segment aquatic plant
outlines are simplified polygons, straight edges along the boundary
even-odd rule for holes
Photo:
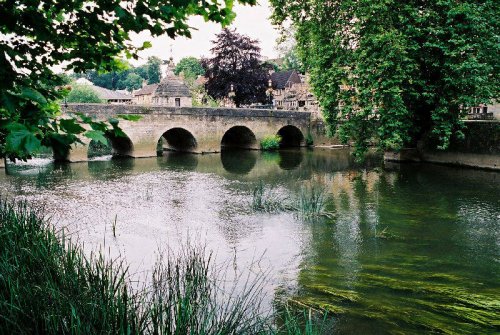
[[[267,151],[276,150],[280,148],[280,144],[282,140],[281,136],[277,135],[268,135],[270,136],[265,136],[260,142],[261,149]]]
[[[112,223],[112,229],[113,235],[116,239],[116,235],[117,219],[117,214],[115,214],[115,217],[113,222]]]
[[[305,138],[305,142],[307,146],[312,146],[314,144],[314,140],[312,134],[309,132],[308,132]]]
[[[270,212],[285,211],[294,210],[293,206],[289,203],[289,199],[284,198],[274,191],[273,187],[266,188],[263,182],[259,180],[259,183],[255,186],[253,190],[252,205],[252,209],[259,211]]]
[[[306,218],[317,217],[321,216],[330,217],[330,218],[334,217],[334,213],[326,210],[326,192],[323,186],[314,184],[307,186],[302,186],[296,201],[295,206],[298,213],[302,216]]]
[[[13,203],[0,198],[0,334],[24,334],[33,333],[56,334],[203,334],[207,335],[244,334],[312,334],[310,320],[304,324],[305,332],[300,332],[300,323],[289,313],[282,318],[285,327],[281,328],[272,322],[276,319],[272,314],[263,313],[261,307],[263,286],[265,277],[247,278],[243,285],[237,280],[227,290],[227,282],[204,248],[188,246],[178,254],[160,255],[152,273],[152,285],[139,287],[131,281],[126,263],[121,259],[106,259],[101,251],[94,252],[87,256],[79,245],[66,238],[63,232],[57,232],[43,217],[43,212],[29,207],[25,202]]]

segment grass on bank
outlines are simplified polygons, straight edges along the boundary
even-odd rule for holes
[[[305,334],[310,335],[323,333],[321,329],[312,325],[309,319],[303,321],[291,312],[262,314],[260,307],[262,300],[262,278],[245,282],[243,290],[222,291],[221,278],[214,276],[216,272],[210,257],[203,248],[189,247],[176,257],[159,258],[152,274],[152,285],[139,288],[130,281],[127,265],[121,260],[107,260],[100,251],[87,257],[79,246],[54,229],[43,217],[43,211],[31,209],[26,203],[13,203],[0,198],[0,334],[31,334],[35,333],[54,334],[216,334]]]

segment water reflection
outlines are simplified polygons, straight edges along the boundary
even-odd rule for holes
[[[220,158],[223,166],[226,171],[235,174],[246,175],[254,168],[257,161],[258,151],[252,150],[245,150],[237,149],[225,148],[221,151]]]
[[[110,158],[111,159],[96,160],[92,160],[87,163],[88,172],[91,177],[98,179],[107,179],[119,176],[129,172],[133,171],[135,166],[136,160],[128,158],[118,157]],[[83,167],[83,164],[80,165]],[[84,173],[84,171],[81,172]]]
[[[500,173],[460,169],[422,164],[380,165],[380,156],[374,155],[362,164],[355,163],[347,150],[295,150],[264,154],[256,151],[224,152],[220,155],[186,155],[175,153],[160,158],[75,164],[17,167],[11,175],[0,175],[0,186],[10,194],[35,202],[42,202],[54,213],[54,222],[78,234],[79,240],[95,248],[105,241],[110,250],[126,256],[133,269],[149,269],[157,247],[175,248],[187,237],[204,242],[224,261],[233,262],[240,270],[264,254],[259,266],[264,269],[270,268],[271,283],[266,288],[266,297],[291,300],[301,305],[331,309],[335,321],[334,334],[419,333],[494,333],[498,328],[498,279],[500,275]],[[325,188],[326,209],[335,212],[335,217],[321,217],[316,220],[305,220],[289,211],[266,212],[252,210],[253,190],[261,181],[281,199],[293,199],[305,185],[314,184]],[[115,240],[110,234],[109,224],[118,216],[118,236]]]
[[[198,160],[198,155],[180,152],[174,152],[166,152],[161,156],[157,158],[158,165],[162,168],[166,168],[178,170],[194,171],[197,168],[199,159]]]

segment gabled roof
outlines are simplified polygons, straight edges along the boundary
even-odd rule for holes
[[[145,95],[150,95],[154,93],[158,86],[158,84],[148,84],[150,85],[146,85],[134,93],[134,96]]]
[[[128,94],[124,94],[116,91],[111,90],[98,86],[92,86],[92,89],[96,92],[100,99],[105,100],[132,100],[132,96]]]
[[[189,89],[180,78],[175,76],[171,71],[159,84],[155,91],[154,96],[161,97],[190,97],[191,95]]]
[[[300,78],[298,74],[295,70],[289,70],[291,71],[287,71],[275,72],[271,74],[271,79],[273,87],[273,88],[278,89],[283,89],[288,85],[286,84],[290,85],[294,83],[299,83],[301,82]]]

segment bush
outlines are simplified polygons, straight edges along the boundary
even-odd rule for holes
[[[307,133],[305,140],[307,146],[312,146],[314,144],[314,140],[312,135],[311,133]]]
[[[67,97],[67,102],[72,103],[101,103],[102,101],[98,95],[94,90],[91,85],[73,85],[72,88]]]
[[[261,149],[270,151],[271,150],[276,150],[280,148],[280,144],[282,139],[281,136],[277,135],[271,135],[263,138],[260,143]]]

